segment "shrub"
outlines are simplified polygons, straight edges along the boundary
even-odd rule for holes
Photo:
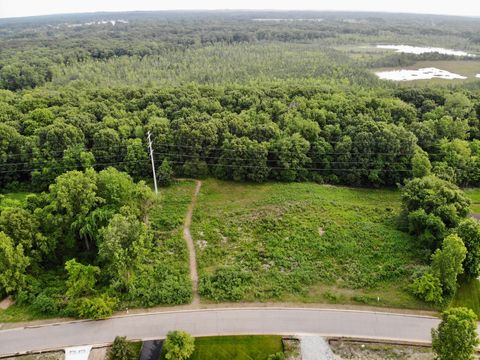
[[[82,298],[75,302],[75,311],[77,316],[81,318],[86,318],[95,320],[104,319],[112,315],[113,313],[113,309],[116,303],[116,299],[108,297],[104,295],[92,298]]]
[[[117,336],[114,341],[108,355],[108,360],[136,360],[136,355],[133,351],[125,337]]]
[[[415,279],[411,285],[411,289],[414,295],[423,300],[427,302],[440,303],[442,302],[442,285],[440,279],[431,273],[425,273],[424,275]]]
[[[226,300],[233,301],[237,301],[243,298],[246,291],[246,287],[251,277],[250,275],[239,269],[230,267],[217,268],[212,275],[202,277],[200,291],[202,295],[217,301]]]
[[[194,338],[187,333],[183,331],[172,331],[174,332],[169,332],[163,346],[163,352],[167,360],[185,360],[189,358],[193,353],[194,349]]]
[[[279,352],[274,354],[269,355],[267,360],[285,360],[285,356],[283,352]]]

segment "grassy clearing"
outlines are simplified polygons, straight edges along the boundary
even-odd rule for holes
[[[477,278],[472,280],[463,282],[460,286],[454,298],[451,303],[451,306],[461,306],[469,308],[473,310],[477,315],[480,320],[480,282]]]
[[[272,354],[283,351],[281,337],[279,336],[225,336],[221,337],[201,337],[195,339],[195,351],[189,360],[265,360]]]
[[[467,196],[468,196],[471,201],[471,204],[470,208],[472,212],[476,214],[480,214],[480,189],[466,189],[465,191]]]
[[[0,209],[4,207],[20,206],[24,203],[26,198],[30,193],[26,192],[18,192],[16,193],[12,193],[0,194]]]
[[[39,320],[46,319],[51,317],[40,312],[36,311],[31,307],[26,305],[22,305],[13,304],[9,308],[4,310],[0,310],[0,323],[11,322],[17,322]]]
[[[397,191],[357,189],[304,183],[285,184],[281,183],[257,185],[226,182],[211,179],[204,182],[193,220],[192,234],[196,242],[201,281],[200,290],[204,298],[215,301],[235,300],[252,301],[286,301],[369,304],[410,308],[425,308],[424,304],[416,300],[405,288],[412,271],[419,262],[413,239],[395,227],[400,208],[400,195]]]

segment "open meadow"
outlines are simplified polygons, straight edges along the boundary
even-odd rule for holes
[[[421,308],[426,306],[414,299],[405,288],[416,266],[422,264],[415,247],[414,239],[397,229],[397,219],[400,209],[400,195],[398,191],[360,189],[303,183],[282,184],[276,183],[261,185],[231,183],[211,179],[204,182],[193,220],[192,233],[196,243],[201,284],[200,292],[204,299],[212,301],[282,301],[372,304],[382,306]]]

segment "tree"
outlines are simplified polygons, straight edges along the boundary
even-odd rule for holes
[[[68,278],[66,282],[67,287],[66,296],[68,300],[75,300],[82,297],[92,295],[95,291],[95,286],[97,278],[100,273],[100,268],[92,265],[84,265],[76,261],[76,259],[71,259],[65,263],[65,269],[68,274]]]
[[[269,173],[269,169],[267,165],[268,149],[267,143],[260,143],[255,140],[251,140],[245,137],[235,138],[226,139],[222,146],[222,152],[217,165],[216,174],[221,178],[232,179],[236,181],[248,181],[261,182],[265,181]]]
[[[442,313],[442,320],[437,329],[432,329],[432,347],[439,360],[469,360],[473,359],[474,350],[479,343],[477,336],[477,319],[476,315],[472,310],[461,307],[448,309]]]
[[[14,241],[15,245],[21,244],[26,255],[33,258],[37,261],[41,260],[42,256],[50,253],[54,247],[54,242],[40,232],[40,225],[38,221],[28,210],[17,207],[7,207],[2,210],[0,214],[0,231],[2,231],[10,237]]]
[[[433,225],[436,230],[433,234],[435,247],[442,239],[443,235],[443,231],[439,231],[442,227],[438,220],[440,220],[446,230],[456,227],[463,218],[468,214],[470,201],[465,195],[462,190],[455,185],[431,175],[421,178],[416,178],[408,182],[402,189],[402,202],[404,213],[410,228],[410,232],[418,236],[429,231]]]
[[[146,148],[141,139],[127,139],[127,147],[126,154],[124,160],[124,168],[133,178],[137,180],[142,178],[146,176],[149,168],[148,163],[148,154]]]
[[[418,178],[422,178],[422,177],[430,175],[432,166],[431,165],[428,155],[425,151],[421,150],[418,146],[413,157],[412,158],[412,167],[413,177]]]
[[[458,275],[463,273],[463,269],[462,265],[465,259],[467,251],[461,238],[454,234],[445,237],[442,245],[442,249],[437,249],[435,253],[432,256],[432,268],[433,272],[440,280],[445,294],[453,295],[456,292],[457,280]]]
[[[291,181],[300,180],[305,177],[307,171],[304,169],[310,160],[307,155],[310,148],[309,142],[303,138],[300,134],[296,133],[290,136],[284,136],[275,141],[272,145],[272,152],[275,159],[274,162],[274,170],[272,170],[272,174],[276,179],[284,181]]]
[[[468,278],[476,278],[480,276],[480,222],[473,219],[467,218],[461,222],[459,226],[455,229],[456,234],[462,239],[465,246],[467,250],[467,254],[463,263],[463,266],[465,274]]]
[[[26,270],[30,264],[30,259],[26,256],[24,254],[23,246],[20,244],[15,246],[13,240],[4,233],[0,231],[0,288],[2,288],[9,294],[14,294],[25,287],[27,279]]]
[[[101,230],[99,246],[99,258],[102,262],[107,273],[113,281],[113,285],[122,292],[128,290],[131,284],[135,269],[146,260],[146,254],[152,243],[151,235],[148,231],[146,225],[138,220],[134,215],[128,214],[115,214],[110,221],[107,227]]]
[[[169,332],[163,346],[163,351],[167,360],[186,360],[193,354],[194,350],[194,338],[187,333],[183,331],[173,331]]]
[[[157,171],[157,175],[158,181],[160,186],[166,186],[164,187],[171,185],[172,181],[173,171],[168,160],[169,159],[164,159],[161,164]]]
[[[136,360],[135,356],[136,356],[125,337],[116,336],[108,355],[108,360]]]

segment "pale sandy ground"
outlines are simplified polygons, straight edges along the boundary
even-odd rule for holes
[[[467,77],[444,70],[439,69],[431,67],[433,68],[423,68],[416,70],[397,70],[378,72],[375,73],[379,78],[384,80],[401,81],[430,80],[429,79],[437,78],[447,80],[463,80],[467,79]]]
[[[454,50],[442,48],[432,47],[423,47],[404,45],[377,45],[376,47],[381,49],[385,49],[394,50],[399,53],[421,54],[428,53],[438,53],[446,55],[476,57],[476,55],[468,53],[464,51]]]
[[[0,309],[3,310],[7,309],[9,307],[13,304],[14,304],[14,300],[10,297],[8,297],[0,301]]]

